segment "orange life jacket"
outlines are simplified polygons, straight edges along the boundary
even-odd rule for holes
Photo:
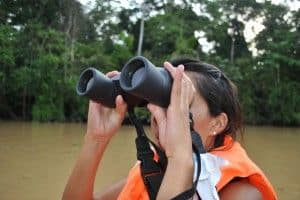
[[[250,184],[256,187],[260,191],[262,195],[264,200],[277,200],[276,194],[272,186],[263,173],[254,163],[250,160],[245,151],[238,142],[234,141],[228,135],[225,139],[223,146],[217,148],[208,153],[218,157],[219,157],[226,161],[227,164],[220,167],[221,175],[216,185],[217,193],[223,188],[231,181],[235,178],[246,178]],[[125,185],[118,198],[120,200],[125,200],[129,199],[136,200],[149,200],[149,197],[141,175],[140,166],[139,161],[130,171]]]

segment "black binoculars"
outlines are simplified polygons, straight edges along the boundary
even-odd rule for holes
[[[137,56],[129,60],[125,65],[119,75],[109,78],[95,68],[88,68],[81,73],[76,89],[78,95],[87,97],[92,100],[111,108],[115,107],[115,99],[118,94],[122,95],[128,106],[137,106],[141,107],[146,105],[148,103],[152,103],[166,108],[170,102],[170,96],[173,78],[172,78],[168,71],[161,67],[156,67],[147,59],[141,56]]]

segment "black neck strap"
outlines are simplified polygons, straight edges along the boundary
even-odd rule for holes
[[[129,117],[132,123],[134,124],[137,134],[136,140],[135,140],[137,152],[137,158],[141,163],[140,168],[141,166],[141,171],[144,183],[147,189],[149,196],[151,200],[155,200],[161,184],[163,177],[167,164],[167,159],[164,152],[147,137],[143,128],[142,124],[136,116],[132,108],[128,110]],[[159,160],[157,161],[154,160],[154,153],[151,148],[151,144],[155,149],[156,153],[158,154]]]

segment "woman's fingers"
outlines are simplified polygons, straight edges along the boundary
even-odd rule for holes
[[[170,63],[166,62],[165,63],[164,67],[165,65],[166,70],[168,70],[173,78],[173,82],[171,94],[171,99],[170,104],[175,106],[180,104],[181,95],[182,85],[182,79],[183,75],[184,67],[183,65],[179,65],[177,68],[173,67]]]
[[[95,111],[99,112],[103,112],[102,111],[104,107],[101,103],[96,102],[92,100],[90,100],[89,103],[89,112],[95,113]]]
[[[106,74],[107,77],[111,78],[119,74],[120,74],[120,72],[115,70],[113,71],[111,71],[107,73]]]
[[[176,69],[172,64],[168,62],[164,62],[164,66],[166,70],[167,69],[170,73],[173,78],[175,77]]]
[[[119,116],[121,120],[124,117],[127,110],[127,105],[123,99],[121,95],[118,95],[116,98],[115,102],[116,106],[115,112],[116,111],[118,114],[118,118]]]
[[[164,65],[166,69],[167,70],[168,70],[173,78],[173,83],[171,97],[171,104],[175,104],[176,106],[180,106],[185,107],[189,106],[192,100],[194,91],[195,91],[193,84],[189,77],[184,73],[184,66],[180,65],[176,68],[169,63],[170,62],[165,62]]]
[[[183,89],[182,90],[181,99],[182,105],[189,107],[193,100],[195,92],[195,90],[194,86],[192,82],[189,78],[189,77],[184,74],[187,77],[183,77],[182,86]]]
[[[189,106],[188,100],[189,90],[189,86],[186,80],[182,80],[181,83],[181,89],[182,87],[180,99],[181,104],[181,108],[184,112],[188,112],[188,104]]]

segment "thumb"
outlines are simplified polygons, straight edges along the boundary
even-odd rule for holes
[[[123,99],[121,95],[118,95],[116,98],[116,109],[115,109],[117,113],[118,113],[120,118],[123,118],[125,115],[127,109],[127,105]]]

